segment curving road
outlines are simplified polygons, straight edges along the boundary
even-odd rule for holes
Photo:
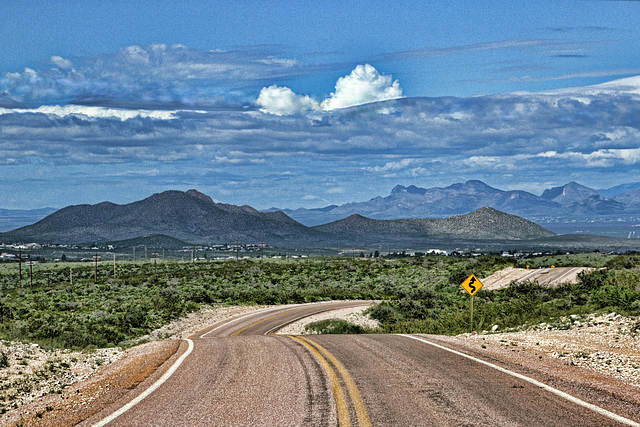
[[[576,283],[581,272],[594,270],[593,268],[585,267],[559,267],[549,268],[529,269],[508,267],[495,273],[488,277],[482,279],[482,283],[485,285],[484,290],[495,290],[507,287],[512,283],[528,283],[526,282],[537,283],[543,286],[556,287],[564,283]]]
[[[168,368],[130,392],[124,400],[85,421],[80,425],[137,426],[308,426],[369,426],[454,426],[469,425],[576,426],[640,425],[640,410],[638,406],[592,388],[583,389],[577,384],[543,384],[550,379],[534,371],[522,375],[499,360],[487,361],[478,356],[460,352],[438,341],[438,337],[411,335],[341,335],[285,336],[269,335],[295,320],[322,311],[366,304],[370,302],[355,301],[312,304],[266,310],[215,325],[184,341],[179,352],[166,365],[173,365],[173,371]],[[157,378],[163,372],[165,380]]]

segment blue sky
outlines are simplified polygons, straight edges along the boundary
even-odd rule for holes
[[[640,180],[640,40],[640,1],[450,1],[421,2],[395,1],[238,1],[146,2],[120,1],[0,1],[0,208],[18,209],[109,201],[124,204],[167,189],[197,189],[220,201],[257,207],[316,207],[384,196],[396,185],[440,186],[475,178],[502,189],[524,189],[540,195],[543,189],[575,181],[597,189]]]

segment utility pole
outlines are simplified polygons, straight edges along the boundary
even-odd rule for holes
[[[96,253],[94,257],[95,258],[94,269],[94,284],[97,283],[97,273],[98,257],[98,253]]]
[[[116,255],[114,252],[113,257],[113,266],[114,280],[116,277]]]
[[[157,262],[158,256],[159,254],[154,252],[152,254],[154,261],[154,274],[157,274]]]
[[[33,274],[32,269],[33,263],[29,255],[29,259],[30,275],[30,288],[32,288],[33,282]]]
[[[144,249],[145,247],[145,263],[147,260],[147,248],[145,245]]]
[[[135,255],[135,245],[133,248],[133,266],[135,267],[136,258]]]
[[[70,270],[70,285],[73,286],[73,277],[72,273],[73,271],[71,267]]]
[[[21,248],[18,249],[19,255],[18,254],[19,268],[19,287],[21,287],[22,281],[22,262],[21,258],[22,250]]]

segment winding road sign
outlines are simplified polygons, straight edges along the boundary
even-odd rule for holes
[[[476,278],[474,274],[472,274],[466,279],[461,284],[461,286],[472,296],[476,294],[483,286],[482,282],[480,282],[480,280]]]

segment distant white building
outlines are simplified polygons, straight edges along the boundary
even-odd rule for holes
[[[427,254],[434,255],[449,255],[449,253],[447,251],[438,249],[430,249],[426,251]]]
[[[15,246],[16,249],[21,249],[32,250],[41,249],[42,247],[40,244],[36,243],[26,243],[28,244],[23,244]]]

